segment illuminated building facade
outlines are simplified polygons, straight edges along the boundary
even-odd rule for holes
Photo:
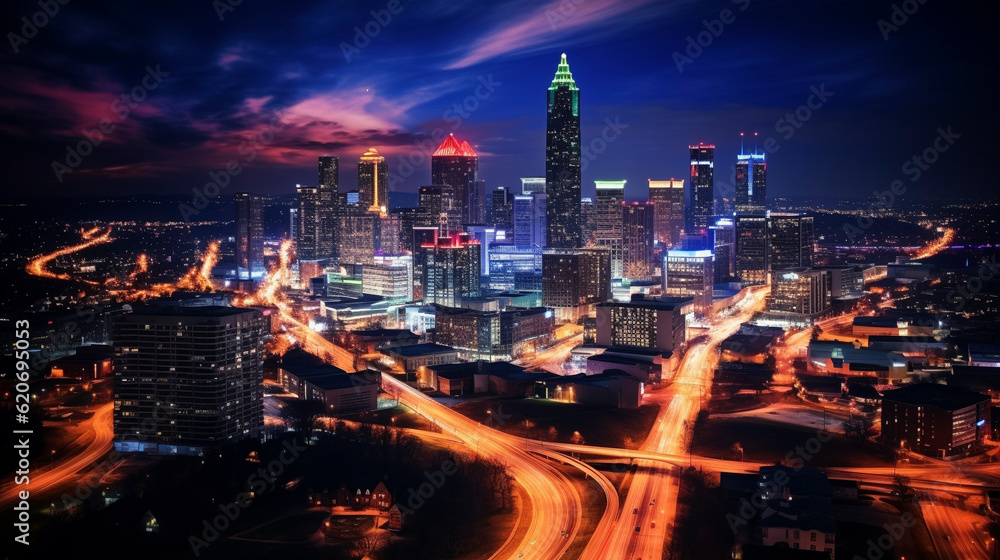
[[[520,193],[528,195],[535,193],[546,193],[546,181],[544,177],[529,177],[525,178],[521,178],[522,188]]]
[[[991,432],[991,400],[989,396],[965,389],[932,383],[919,383],[884,392],[882,399],[882,437],[885,445],[893,449],[904,449],[939,458],[951,457],[980,449],[983,441]]]
[[[597,247],[607,248],[610,252],[612,271],[612,278],[623,278],[623,233],[622,210],[624,199],[625,179],[615,181],[595,181],[596,193],[594,208],[596,215],[596,228],[594,235]]]
[[[412,276],[411,267],[404,263],[384,263],[364,264],[362,272],[362,293],[380,296],[390,300],[409,301],[412,297]]]
[[[357,204],[343,207],[340,218],[340,230],[338,234],[339,245],[338,250],[339,264],[354,264],[359,265],[372,263],[375,251],[375,244],[379,223],[379,215],[367,211],[367,207]]]
[[[804,317],[815,317],[830,307],[830,275],[827,271],[802,268],[792,269],[776,269],[773,276],[771,296],[768,301],[768,311]]]
[[[596,340],[598,346],[623,346],[656,350],[660,352],[672,352],[680,348],[685,339],[685,318],[679,308],[688,301],[679,302],[649,298],[636,294],[630,302],[608,302],[597,305]]]
[[[714,145],[700,144],[689,146],[690,154],[690,191],[686,199],[685,212],[685,232],[689,234],[704,233],[709,224],[709,218],[714,214]]]
[[[691,297],[694,301],[694,311],[697,316],[705,316],[711,314],[714,292],[714,256],[711,250],[669,250],[664,260],[664,294],[673,297]]]
[[[478,180],[478,156],[467,142],[459,142],[450,134],[432,155],[431,162],[431,183],[441,187],[442,197],[441,196],[442,211],[446,216],[448,233],[460,232],[464,224],[471,223],[471,191],[476,188]],[[479,215],[478,209],[474,214]]]
[[[480,262],[481,253],[479,243],[464,232],[453,236],[438,237],[436,244],[426,243],[420,246],[417,259],[421,261],[421,284],[423,291],[423,302],[430,304],[435,304],[451,307],[459,307],[464,298],[476,298],[480,296],[481,267]]]
[[[299,229],[297,237],[297,244],[298,257],[300,261],[312,261],[332,258],[334,254],[334,221],[335,213],[333,191],[328,188],[297,185],[297,191],[299,207],[298,218]]]
[[[754,151],[749,154],[744,153],[741,145],[741,153],[737,155],[737,159],[735,175],[735,209],[736,213],[764,214],[766,210],[766,174],[767,168],[766,153],[762,152],[758,153],[755,146]]]
[[[358,193],[359,199],[358,204],[369,212],[379,214],[388,212],[388,169],[385,158],[372,146],[362,155],[358,164]]]
[[[684,227],[685,213],[684,188],[684,181],[672,179],[668,180],[650,180],[648,181],[649,191],[649,200],[654,206],[654,237],[659,245],[668,249],[680,243],[681,233]]]
[[[497,230],[502,230],[506,232],[513,232],[513,197],[511,192],[503,186],[501,186],[491,192],[491,202],[488,223]]]
[[[645,280],[651,277],[655,268],[654,255],[655,205],[651,203],[640,203],[636,202],[622,206],[623,238],[623,277],[633,280]]]
[[[611,298],[611,270],[610,253],[607,249],[587,248],[575,250],[546,250],[542,256],[542,305],[551,308],[575,308],[605,301]]]
[[[735,259],[736,274],[744,286],[765,285],[768,280],[770,243],[769,242],[769,220],[764,216],[745,216],[737,215],[734,219],[734,223],[736,239],[736,254]]]
[[[709,228],[709,237],[712,241],[712,245],[715,258],[714,268],[715,272],[715,283],[721,283],[728,282],[736,276],[735,260],[736,252],[736,233],[734,223],[730,217],[717,220],[715,225]]]
[[[769,263],[770,269],[777,269],[808,267],[812,266],[812,257],[814,250],[814,222],[813,217],[792,213],[770,213],[768,228],[769,250]]]
[[[261,196],[251,193],[235,193],[236,252],[237,272],[239,278],[246,279],[262,275],[266,272],[264,265],[264,243],[262,218],[263,206]]]
[[[515,246],[520,249],[528,249],[535,250],[540,254],[545,245],[546,225],[546,195],[543,191],[530,194],[513,195],[513,237]]]
[[[548,197],[546,226],[547,230],[546,240],[550,248],[575,248],[581,246],[580,215],[581,185],[580,92],[570,71],[566,57],[563,53],[555,76],[547,92],[546,173],[546,190]]]
[[[206,307],[138,307],[131,313],[116,318],[113,327],[115,358],[114,410],[115,450],[119,452],[142,452],[157,454],[202,455],[213,446],[263,436],[263,376],[262,363],[264,319],[258,310],[210,306]]]

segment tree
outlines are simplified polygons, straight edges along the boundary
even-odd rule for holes
[[[556,441],[558,436],[558,430],[554,427],[556,426],[550,426],[547,432],[547,437],[549,441]]]
[[[811,340],[818,340],[822,332],[822,328],[818,325],[814,325],[812,329],[811,336]]]
[[[383,539],[380,531],[374,530],[373,531],[367,532],[354,542],[354,553],[358,558],[363,559],[367,557],[380,547]]]
[[[910,485],[911,480],[910,477],[903,475],[895,475],[893,478],[892,494],[902,499],[907,499],[915,496],[915,491]]]
[[[284,418],[291,422],[293,430],[300,432],[310,432],[315,426],[319,417],[325,412],[325,406],[322,401],[312,400],[301,400],[297,399],[288,402],[282,410]]]
[[[574,431],[570,439],[570,443],[578,445],[581,445],[585,443],[583,436],[581,435],[579,431]]]
[[[858,443],[863,443],[867,441],[876,434],[873,421],[865,416],[856,416],[843,422],[844,434],[847,438]]]

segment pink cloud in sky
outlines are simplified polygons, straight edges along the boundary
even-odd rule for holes
[[[533,9],[519,17],[501,18],[512,22],[495,29],[473,43],[471,47],[462,57],[448,65],[447,69],[464,68],[495,57],[514,52],[529,51],[538,48],[564,36],[592,26],[607,24],[611,19],[653,2],[653,0],[554,0]]]

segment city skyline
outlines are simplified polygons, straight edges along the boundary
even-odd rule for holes
[[[985,124],[995,119],[996,109],[987,101],[989,73],[985,66],[937,64],[988,46],[979,34],[957,31],[961,13],[927,5],[895,31],[883,31],[877,22],[891,19],[892,8],[856,3],[851,10],[785,2],[733,2],[734,20],[704,46],[688,47],[726,7],[662,6],[635,0],[621,3],[593,2],[564,14],[554,2],[524,13],[504,1],[476,11],[455,3],[446,11],[401,3],[384,25],[372,19],[385,6],[357,7],[334,15],[317,3],[302,7],[302,17],[332,25],[321,40],[307,21],[295,19],[304,32],[292,42],[268,27],[274,14],[245,6],[182,21],[148,6],[148,18],[127,12],[103,23],[123,40],[100,50],[86,44],[86,33],[58,33],[52,28],[95,19],[89,8],[66,10],[5,60],[23,79],[0,88],[0,107],[10,135],[17,137],[15,182],[36,185],[48,195],[188,192],[210,173],[243,156],[239,150],[249,132],[264,134],[249,172],[233,180],[235,189],[276,195],[313,180],[308,172],[316,156],[332,154],[352,160],[374,145],[386,157],[395,192],[415,192],[429,164],[426,157],[410,171],[404,160],[437,129],[461,134],[479,153],[487,192],[544,171],[544,126],[537,91],[550,79],[552,60],[567,51],[580,87],[588,92],[581,120],[583,146],[600,137],[610,121],[619,134],[599,155],[585,159],[582,182],[585,197],[593,180],[619,176],[629,180],[629,200],[644,198],[644,180],[685,176],[684,146],[704,142],[718,145],[717,187],[732,188],[730,164],[739,149],[739,132],[760,131],[762,147],[771,138],[769,195],[837,192],[860,197],[909,177],[901,167],[933,143],[941,130],[961,136],[962,149],[943,155],[912,184],[908,196],[923,197],[942,189],[957,195],[976,195],[987,153]],[[485,29],[459,48],[461,34],[432,43],[414,29],[429,22],[447,23],[459,18],[480,22]],[[67,163],[66,146],[75,146],[106,117],[113,126],[92,153]],[[845,186],[815,169],[831,171],[850,160],[861,180]],[[198,30],[212,37],[196,65],[180,63],[198,43]],[[641,31],[664,25],[675,40],[653,42]],[[164,42],[141,42],[149,20],[156,20]],[[285,109],[282,131],[268,131],[276,110]],[[379,63],[405,59],[408,71],[381,69]],[[807,104],[808,120],[794,124],[786,117]],[[717,88],[718,80],[735,79],[741,88]],[[356,184],[353,168],[345,167],[342,182]],[[136,106],[114,99],[134,91]],[[47,108],[58,105],[67,110],[58,118]],[[984,100],[957,104],[957,95]],[[401,59],[398,48],[417,44]],[[903,95],[917,88],[927,96]],[[53,171],[53,161],[71,170]],[[199,97],[206,86],[215,93]]]

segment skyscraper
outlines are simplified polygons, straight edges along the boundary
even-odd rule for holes
[[[441,186],[432,185],[428,186],[419,187],[418,192],[418,207],[420,210],[420,219],[416,225],[423,227],[438,227],[442,228],[446,225],[447,221],[443,208],[443,195]]]
[[[515,246],[520,249],[534,250],[540,252],[544,248],[546,231],[545,222],[546,194],[537,192],[532,194],[524,194],[514,195],[513,206],[513,236]]]
[[[655,207],[653,203],[640,203],[636,202],[622,206],[623,236],[623,277],[632,280],[645,280],[651,277],[655,266],[653,252]]]
[[[654,220],[655,238],[660,246],[669,248],[680,243],[681,232],[684,227],[685,214],[684,193],[684,181],[672,179],[668,180],[655,180],[649,179],[649,201],[654,204]]]
[[[555,76],[547,92],[546,176],[547,206],[547,244],[553,248],[574,248],[582,245],[580,229],[581,193],[581,139],[579,106],[580,94],[569,68],[566,55],[562,54]]]
[[[622,207],[624,200],[625,179],[615,181],[595,181],[596,188],[595,207],[597,227],[595,233],[597,247],[605,247],[610,250],[612,273],[612,278],[623,278],[623,236]]]
[[[609,250],[600,248],[587,248],[574,250],[558,249],[547,250],[542,257],[542,306],[556,308],[558,321],[574,321],[586,313],[585,306],[606,301],[611,298],[611,267]]]
[[[264,273],[264,246],[262,216],[262,198],[255,193],[235,193],[236,253],[237,273],[240,278],[248,279]]]
[[[736,276],[735,263],[736,235],[733,220],[729,218],[717,220],[715,225],[709,227],[709,236],[712,240],[712,245],[715,256],[715,283],[728,282],[732,277]]]
[[[431,183],[442,188],[442,210],[447,216],[448,232],[456,233],[461,231],[464,224],[471,222],[470,201],[470,194],[476,187],[478,180],[478,156],[467,142],[459,142],[450,134],[432,155],[431,170]]]
[[[418,256],[422,277],[420,283],[423,289],[423,299],[425,303],[456,307],[460,306],[463,299],[480,297],[481,266],[480,262],[481,254],[479,243],[464,232],[455,235],[438,237],[436,244],[425,243],[420,246]]]
[[[470,192],[469,207],[469,219],[467,223],[478,225],[486,225],[486,210],[487,206],[486,193],[486,182],[482,179],[478,179]]]
[[[768,218],[764,216],[747,216],[736,215],[734,222],[736,237],[736,250],[735,263],[736,273],[744,286],[763,285],[767,283],[767,274],[770,268],[769,251],[770,253]]]
[[[361,208],[373,213],[385,213],[388,209],[388,170],[385,159],[373,146],[362,155],[358,164],[358,182],[359,204]]]
[[[228,307],[138,307],[133,312],[116,318],[113,328],[115,359],[114,447],[117,452],[143,452],[157,454],[203,455],[212,447],[264,435],[262,359],[264,319],[257,310]]]
[[[333,191],[328,188],[297,185],[297,190],[299,206],[299,229],[297,239],[297,253],[300,261],[312,261],[332,258],[334,253],[333,233],[334,229],[334,210]]]
[[[542,193],[546,193],[546,183],[544,177],[528,177],[524,178],[521,178],[522,187],[521,194],[530,194],[538,192]]]
[[[708,226],[709,218],[714,212],[714,145],[699,144],[689,146],[690,154],[690,192],[687,198],[685,221],[685,233],[691,234],[704,233]]]
[[[766,153],[762,152],[758,153],[755,145],[753,152],[748,154],[743,151],[741,132],[741,153],[737,155],[735,182],[735,210],[740,213],[763,214],[766,210]]]
[[[773,270],[806,267],[812,267],[812,262],[814,236],[813,217],[792,213],[771,213],[769,220],[769,270]]]
[[[319,156],[318,161],[318,185],[320,195],[319,224],[321,241],[318,249],[319,253],[324,255],[316,258],[337,258],[336,251],[338,244],[337,236],[340,229],[340,216],[343,205],[342,201],[343,195],[339,188],[339,159],[335,156]]]
[[[692,297],[694,301],[694,310],[696,315],[701,316],[711,315],[714,293],[714,256],[711,250],[669,250],[664,260],[664,293],[669,296],[682,297]]]
[[[509,190],[502,186],[492,191],[491,199],[490,214],[488,224],[496,229],[506,231],[504,232],[513,233],[513,198]]]

